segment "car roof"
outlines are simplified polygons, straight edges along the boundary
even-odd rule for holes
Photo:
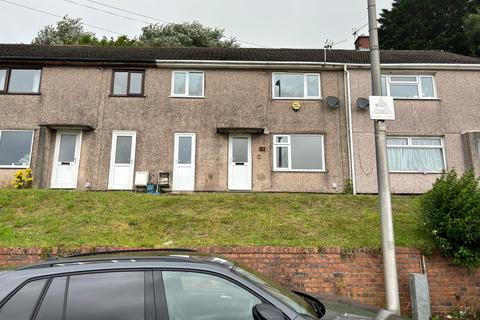
[[[65,257],[58,257],[54,256],[40,262],[33,264],[17,268],[16,271],[21,270],[44,269],[44,268],[79,265],[93,265],[103,263],[130,262],[132,263],[143,262],[167,262],[200,263],[212,263],[229,267],[234,266],[233,262],[221,256],[208,253],[201,253],[191,249],[163,249],[133,249],[93,252],[76,254]]]

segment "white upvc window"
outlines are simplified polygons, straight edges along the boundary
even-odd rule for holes
[[[442,173],[446,168],[446,162],[444,148],[444,142],[442,137],[395,137],[391,136],[387,138],[387,148],[389,167],[390,172],[395,173]]]
[[[282,134],[273,136],[273,165],[274,171],[296,171],[317,172],[321,172],[325,171],[324,138],[324,136],[320,134]]]
[[[389,96],[400,99],[433,99],[437,98],[436,87],[434,76],[430,75],[382,75],[382,95]]]
[[[29,130],[0,130],[0,168],[29,168],[33,142],[33,131]]]
[[[204,97],[204,72],[200,71],[172,71],[171,92],[171,96],[176,97],[195,97],[200,98]]]
[[[276,72],[272,74],[272,93],[273,99],[321,99],[320,73],[294,73]]]

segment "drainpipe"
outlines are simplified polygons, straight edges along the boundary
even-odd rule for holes
[[[353,194],[356,195],[356,185],[355,164],[354,155],[353,132],[352,118],[351,105],[351,96],[350,75],[346,64],[344,64],[344,74],[345,92],[345,96],[347,101],[346,108],[347,132],[347,140],[349,163],[349,175],[352,182],[352,186]]]

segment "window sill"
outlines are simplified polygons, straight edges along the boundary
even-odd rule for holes
[[[30,167],[28,166],[6,166],[0,165],[0,169],[26,169]]]
[[[41,93],[40,92],[36,93],[22,93],[18,92],[20,93],[14,92],[0,92],[0,95],[19,95],[36,96],[41,95]]]
[[[147,96],[143,95],[116,95],[110,94],[109,97],[127,98],[144,98]]]
[[[441,101],[441,99],[439,98],[392,98],[395,100],[403,100],[420,101]]]
[[[444,171],[432,171],[428,172],[416,171],[389,171],[390,174],[421,174],[423,175],[438,174],[436,175],[444,173]]]
[[[286,97],[272,97],[272,100],[294,100],[292,101],[298,100],[302,100],[319,101],[323,100],[322,97],[307,97],[299,98],[301,97],[296,98]]]
[[[326,170],[302,170],[296,169],[288,170],[276,169],[271,170],[274,172],[291,173],[325,173],[328,171]]]
[[[194,99],[206,99],[206,96],[189,96],[175,95],[171,95],[168,97],[173,98],[177,98]]]

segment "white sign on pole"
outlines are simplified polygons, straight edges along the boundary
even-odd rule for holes
[[[395,120],[394,105],[393,97],[381,96],[370,96],[369,99],[370,118],[373,120]]]

